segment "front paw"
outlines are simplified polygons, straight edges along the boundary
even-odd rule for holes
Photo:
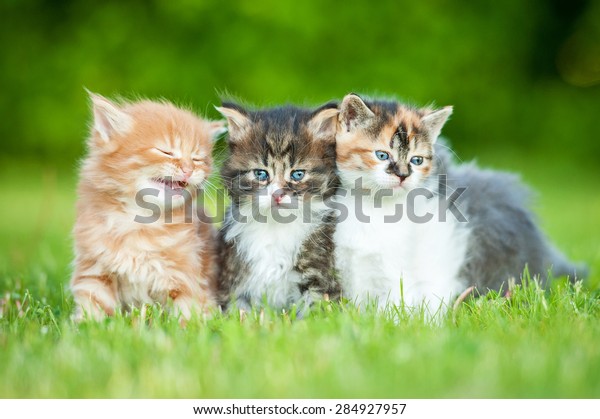
[[[75,323],[81,323],[85,321],[96,321],[96,322],[104,320],[107,316],[106,312],[95,304],[86,304],[85,306],[81,304],[77,304],[76,308],[70,318]]]
[[[231,301],[228,307],[228,311],[231,313],[240,313],[240,316],[244,315],[252,311],[252,304],[250,300],[246,297],[242,296],[238,296],[238,297]]]
[[[324,296],[318,293],[314,292],[305,292],[301,298],[296,304],[296,319],[302,320],[308,316],[315,303],[319,301],[324,299]]]

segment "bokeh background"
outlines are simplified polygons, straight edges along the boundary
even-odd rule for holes
[[[316,105],[352,91],[370,95],[396,96],[414,104],[455,105],[455,114],[444,131],[461,160],[476,159],[483,166],[518,172],[539,194],[535,208],[547,233],[571,256],[597,266],[600,259],[600,197],[598,193],[600,145],[600,2],[587,0],[419,1],[344,2],[324,0],[285,1],[160,0],[146,1],[0,0],[0,197],[0,267],[3,273],[0,289],[30,288],[42,295],[68,279],[77,162],[82,156],[90,116],[84,87],[107,96],[167,98],[215,119],[217,115],[212,106],[225,91],[258,106],[287,102]]]

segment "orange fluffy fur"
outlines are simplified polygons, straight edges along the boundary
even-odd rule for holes
[[[118,104],[91,93],[94,118],[88,145],[89,152],[82,165],[78,189],[77,216],[74,232],[75,257],[71,288],[76,304],[75,319],[99,318],[146,303],[166,303],[171,299],[176,312],[185,321],[195,312],[202,313],[215,306],[215,292],[218,270],[216,235],[211,225],[203,221],[195,213],[193,217],[186,216],[195,205],[197,190],[210,174],[212,138],[223,129],[223,123],[202,120],[190,112],[165,102],[140,101],[132,103]],[[152,223],[139,223],[134,217],[149,215],[136,202],[136,194],[143,188],[154,188],[159,197],[150,197],[160,210],[160,218]],[[166,192],[173,194],[172,205],[164,206]]]

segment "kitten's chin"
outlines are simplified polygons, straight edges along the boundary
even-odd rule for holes
[[[259,200],[257,207],[260,213],[264,215],[271,216],[274,214],[284,215],[297,214],[302,212],[302,204],[297,201],[291,202],[281,202],[277,204],[271,200],[262,203],[260,199]]]
[[[188,182],[175,180],[168,178],[154,178],[150,181],[157,189],[165,191],[168,194],[184,194],[188,189],[190,185]]]
[[[143,208],[149,208],[148,204],[153,205],[163,210],[168,208],[175,209],[183,206],[189,199],[189,195],[179,194],[170,194],[163,191],[157,191],[159,192],[145,193],[143,192],[138,194],[136,198],[135,203]]]
[[[385,185],[379,185],[378,189],[388,191],[387,194],[396,197],[403,197],[418,187],[411,183],[403,182],[402,184],[398,183],[399,184]]]
[[[192,198],[195,186],[183,181],[173,181],[169,179],[158,178],[154,178],[137,185],[136,202],[140,201],[150,203],[157,205],[161,208],[175,208],[179,207]]]
[[[402,181],[396,177],[383,178],[375,179],[374,182],[375,184],[371,189],[385,190],[387,194],[391,194],[393,196],[404,196],[413,190],[424,186],[422,179],[413,175],[408,177]]]
[[[410,186],[405,183],[400,184],[399,182],[394,184],[381,185],[380,188],[389,190],[394,195],[402,195],[407,193],[411,190]]]

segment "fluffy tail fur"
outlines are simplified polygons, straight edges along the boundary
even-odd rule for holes
[[[587,278],[589,274],[589,268],[584,262],[572,262],[557,249],[553,247],[549,250],[551,256],[551,277],[558,277],[567,276],[571,282],[573,282]]]

